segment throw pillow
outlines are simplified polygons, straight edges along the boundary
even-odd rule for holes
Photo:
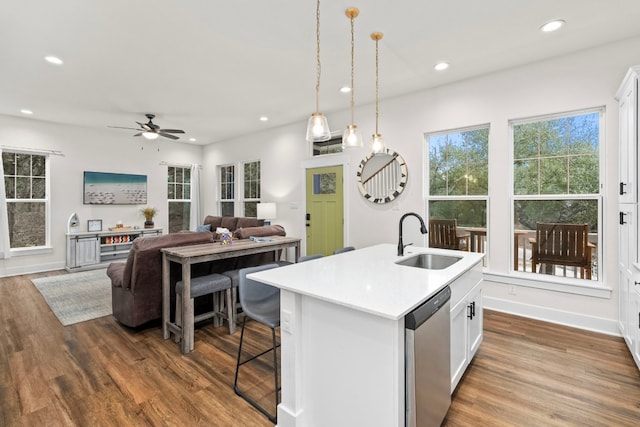
[[[205,225],[201,225],[197,226],[196,231],[198,232],[211,231],[211,224],[203,224]]]

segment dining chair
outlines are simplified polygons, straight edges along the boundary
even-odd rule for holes
[[[459,250],[468,250],[470,245],[470,234],[467,232],[459,231],[457,227],[457,219],[437,219],[431,218],[429,221],[429,247],[436,248]]]
[[[276,330],[280,325],[280,289],[248,278],[248,274],[279,267],[275,263],[254,267],[244,268],[239,271],[239,298],[244,314],[238,351],[234,383],[234,392],[266,416],[275,424],[277,420],[277,407],[280,401],[280,388],[278,374],[278,364],[277,349],[280,345],[276,338]],[[274,414],[270,412],[239,388],[238,381],[240,367],[266,354],[273,351],[273,364],[275,391],[275,407]],[[241,360],[245,331],[248,319],[252,319],[270,328],[272,337],[272,346],[256,355],[252,355],[247,359]]]
[[[348,246],[334,250],[333,254],[335,255],[355,250],[355,247],[351,246]]]
[[[297,263],[299,263],[316,259],[324,257],[324,255],[320,253],[316,254],[314,254],[301,256],[299,257]]]
[[[588,224],[548,223],[536,223],[536,237],[529,239],[532,249],[532,271],[536,272],[538,264],[569,266],[580,268],[580,278],[585,278],[590,280],[592,275],[592,248],[596,247],[588,241]]]

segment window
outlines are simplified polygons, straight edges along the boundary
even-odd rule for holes
[[[460,249],[468,249],[480,252],[485,252],[487,229],[488,177],[488,145],[489,125],[468,128],[430,134],[427,137],[428,157],[428,210],[429,218],[438,219],[453,219],[457,220]],[[470,248],[464,247],[468,243]]]
[[[188,167],[179,167],[169,166],[167,177],[168,216],[169,232],[172,233],[189,229],[190,223],[191,195],[191,169]]]
[[[3,152],[2,157],[4,172],[4,180],[9,228],[9,237],[11,249],[42,247],[49,245],[48,215],[49,205],[47,188],[48,170],[48,156],[44,155],[12,152]]]
[[[235,216],[235,169],[234,165],[219,166],[220,176],[220,188],[219,211],[221,216]]]
[[[313,142],[312,148],[313,150],[313,156],[318,156],[343,152],[342,143],[342,135],[334,137],[326,141],[317,142]]]
[[[244,163],[243,199],[243,215],[246,217],[257,217],[257,205],[260,201],[261,193],[261,184],[260,161],[251,162]]]
[[[513,145],[513,204],[514,246],[519,250],[514,256],[514,270],[571,277],[583,277],[584,268],[560,264],[542,264],[533,272],[531,260],[537,223],[588,224],[588,233],[591,280],[597,280],[598,250],[600,241],[599,222],[601,208],[600,183],[600,150],[602,134],[601,125],[603,111],[598,109],[566,114],[533,118],[511,122]]]

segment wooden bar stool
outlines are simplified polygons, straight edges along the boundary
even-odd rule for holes
[[[182,312],[182,303],[183,281],[178,281],[175,286],[176,296],[176,325],[181,326],[187,321],[195,323],[218,316],[227,320],[230,334],[234,333],[236,328],[235,319],[235,315],[232,310],[234,306],[232,298],[232,284],[230,278],[221,274],[209,274],[211,275],[196,277],[191,280],[190,293],[191,299],[190,303],[193,308],[194,298],[201,296],[213,294],[213,310],[196,316],[192,319],[183,319]],[[221,311],[222,304],[218,295],[224,291],[226,295],[226,314]]]

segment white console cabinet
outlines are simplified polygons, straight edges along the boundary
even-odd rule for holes
[[[482,279],[481,262],[451,284],[452,295],[450,303],[451,339],[451,392],[453,392],[477,351],[483,339],[483,316],[482,289],[481,285]]]
[[[616,96],[619,108],[619,159],[618,163],[619,179],[619,193],[618,197],[619,207],[618,257],[618,322],[620,333],[624,338],[637,364],[640,368],[640,252],[638,246],[640,236],[638,200],[638,148],[639,88],[640,66],[635,66],[630,68],[619,88]]]
[[[114,261],[126,258],[135,238],[142,236],[156,236],[162,234],[162,229],[141,229],[137,230],[115,231],[70,233],[66,234],[66,269],[69,271],[75,271],[93,269],[103,267]]]

